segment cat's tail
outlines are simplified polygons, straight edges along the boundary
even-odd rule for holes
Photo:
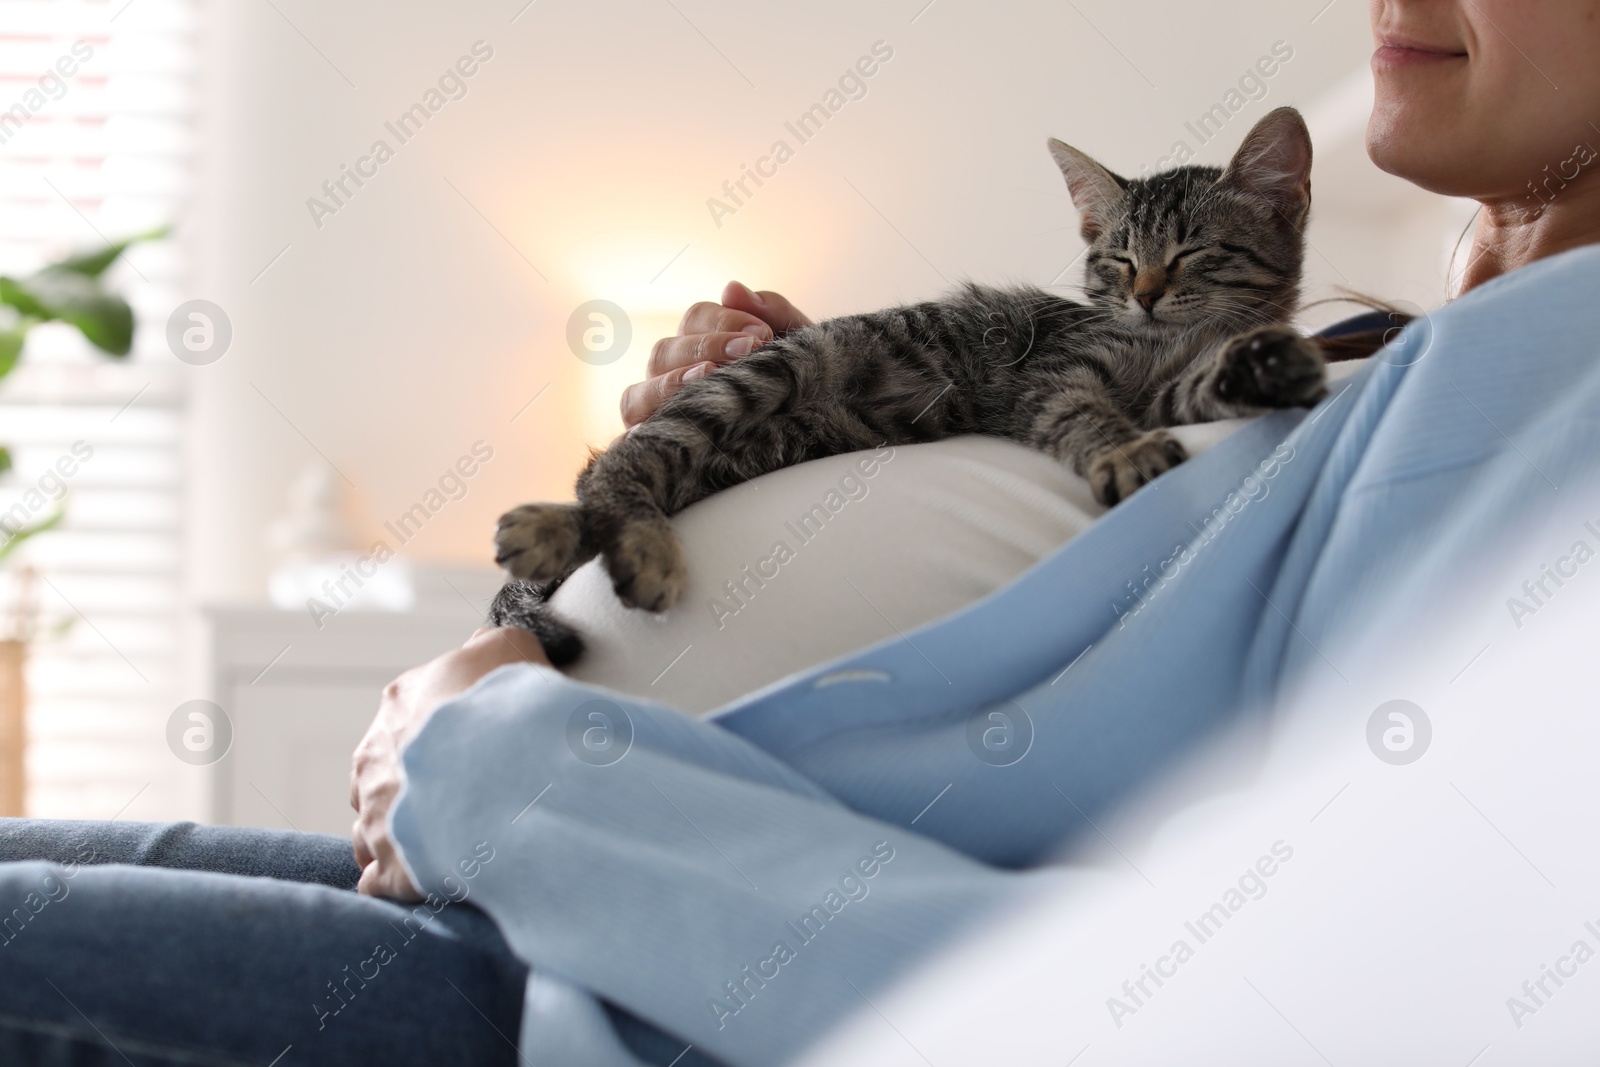
[[[503,586],[493,599],[488,611],[488,622],[495,626],[516,626],[533,634],[540,642],[552,666],[559,668],[570,665],[579,659],[584,649],[582,638],[574,629],[554,616],[547,603],[549,597],[561,583],[557,581],[539,584],[523,580],[512,580]]]

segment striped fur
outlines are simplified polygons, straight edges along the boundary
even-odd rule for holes
[[[833,319],[790,333],[681,390],[669,404],[591,461],[577,481],[577,504],[525,504],[500,519],[496,558],[517,580],[497,600],[492,621],[529,626],[547,640],[551,619],[528,622],[543,594],[593,555],[602,555],[618,596],[631,606],[661,612],[677,601],[687,576],[669,517],[707,495],[775,469],[834,454],[975,433],[1010,438],[1046,452],[1087,477],[1098,500],[1111,506],[1186,457],[1165,428],[1311,403],[1323,393],[1323,359],[1318,349],[1287,326],[1298,300],[1309,193],[1310,141],[1298,113],[1285,107],[1270,114],[1251,131],[1227,169],[1190,165],[1136,180],[1121,179],[1071,147],[1052,141],[1089,242],[1083,303],[1028,286],[1001,290],[968,283],[944,299]],[[561,654],[578,655],[571,634]]]

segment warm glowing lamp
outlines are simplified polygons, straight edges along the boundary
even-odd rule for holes
[[[582,430],[588,444],[602,448],[623,430],[618,403],[625,387],[644,378],[650,352],[657,339],[676,333],[685,310],[696,301],[715,299],[730,276],[726,267],[688,244],[675,255],[660,244],[642,242],[626,248],[592,247],[585,249],[572,271],[585,287],[575,314],[577,321],[569,323],[569,343],[576,343],[575,352],[590,348],[598,350],[581,370],[583,405]],[[630,335],[625,351],[605,353],[622,328]],[[626,322],[611,321],[614,313],[600,304],[616,305]]]

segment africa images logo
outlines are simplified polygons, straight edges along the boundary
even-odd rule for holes
[[[1397,766],[1407,765],[1421,759],[1430,746],[1432,736],[1431,721],[1421,707],[1410,701],[1398,699],[1385,702],[1373,711],[1367,722],[1366,735],[1368,745],[1373,754],[1386,763]]]
[[[205,766],[215,763],[224,757],[230,749],[233,736],[231,721],[224,709],[212,701],[197,699],[181,703],[169,716],[166,729],[166,738],[169,749],[179,760],[194,766]]]

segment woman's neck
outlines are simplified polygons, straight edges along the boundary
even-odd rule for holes
[[[1559,189],[1544,189],[1540,197],[1483,201],[1474,235],[1471,255],[1462,276],[1461,293],[1530,263],[1584,245],[1600,243],[1600,173],[1586,172]],[[1600,172],[1600,160],[1592,166]]]

